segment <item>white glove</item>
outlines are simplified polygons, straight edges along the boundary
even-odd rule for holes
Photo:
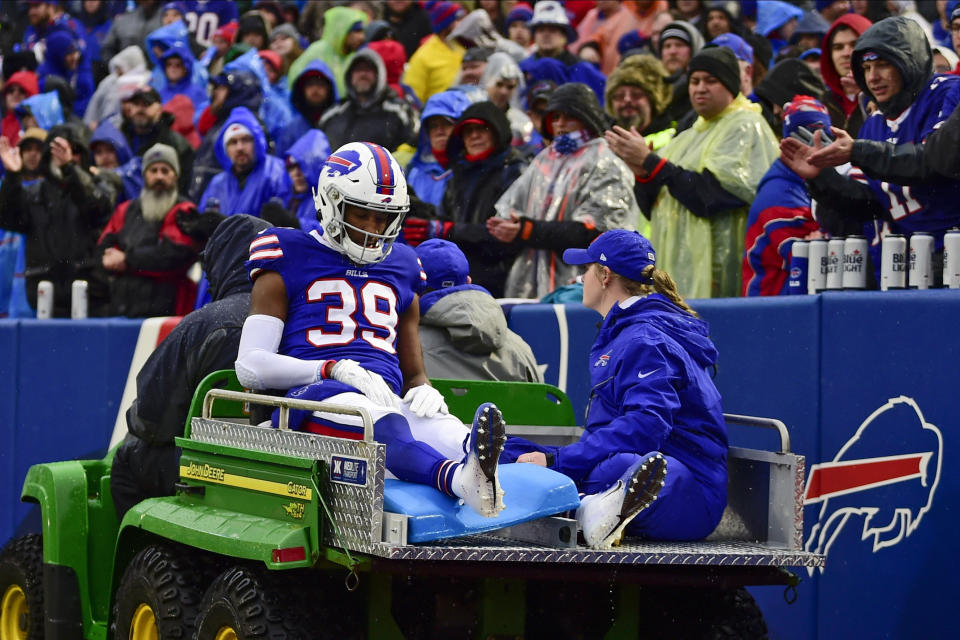
[[[337,360],[330,371],[330,377],[345,384],[355,387],[358,391],[377,404],[386,407],[395,407],[397,398],[389,386],[380,375],[362,367],[355,361],[348,359]]]
[[[403,402],[410,404],[410,409],[416,416],[430,418],[435,416],[437,413],[446,414],[450,413],[441,393],[436,389],[428,384],[424,384],[419,386],[409,389],[403,398]]]

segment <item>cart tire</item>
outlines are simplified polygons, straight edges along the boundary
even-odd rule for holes
[[[303,597],[308,589],[298,580],[290,579],[282,581],[273,579],[266,570],[243,566],[237,566],[226,570],[212,583],[202,601],[196,627],[198,640],[253,640],[263,638],[284,638],[288,640],[307,640],[315,637],[319,630],[311,609],[296,605],[305,601]]]
[[[0,640],[42,640],[44,636],[44,613],[42,571],[42,537],[36,533],[11,540],[0,553]]]
[[[202,571],[198,568],[202,564],[188,554],[167,545],[151,545],[138,552],[127,567],[118,589],[113,612],[114,636],[116,640],[139,640],[143,638],[158,637],[163,639],[192,638],[199,605],[202,598],[204,581]]]

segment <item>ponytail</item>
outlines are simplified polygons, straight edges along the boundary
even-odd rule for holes
[[[666,271],[656,268],[654,264],[643,269],[642,276],[650,282],[640,282],[632,280],[611,271],[612,275],[620,280],[622,285],[631,296],[646,296],[652,293],[659,293],[686,312],[695,317],[699,317],[697,313],[692,309],[678,292],[676,283]]]

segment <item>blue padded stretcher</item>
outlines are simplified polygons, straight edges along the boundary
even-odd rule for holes
[[[499,466],[499,480],[504,493],[505,509],[495,518],[485,518],[465,505],[459,505],[459,498],[447,496],[432,487],[390,479],[385,480],[384,495],[384,511],[408,515],[408,542],[419,543],[486,532],[575,509],[579,506],[579,496],[574,482],[564,475],[552,470],[532,464],[505,464]]]

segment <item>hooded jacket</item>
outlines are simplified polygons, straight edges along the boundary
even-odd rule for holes
[[[401,78],[407,61],[407,57],[402,45],[398,42],[393,40],[382,40],[366,43],[365,47],[374,50],[381,58],[385,67],[387,84],[398,96],[411,103],[415,110],[419,111],[423,106],[419,99],[410,87],[402,83]]]
[[[361,61],[367,61],[375,66],[377,75],[376,85],[369,99],[362,101],[352,87],[348,87],[346,100],[326,112],[318,125],[327,135],[332,149],[336,149],[350,141],[361,140],[376,143],[391,151],[395,150],[403,143],[415,145],[419,126],[412,108],[408,102],[398,97],[388,85],[385,67],[379,55],[371,49],[365,48],[357,52],[346,69],[347,77],[354,65]]]
[[[73,70],[66,68],[65,57],[72,51],[80,50],[80,43],[73,34],[64,30],[56,30],[48,35],[46,41],[46,56],[44,62],[37,68],[37,76],[43,81],[49,76],[59,76],[68,82],[74,93],[74,101],[72,105],[72,111],[79,116],[83,115],[96,87],[94,82],[90,63],[85,54],[81,53],[81,57],[77,68]]]
[[[195,113],[199,114],[209,103],[209,97],[206,90],[206,74],[195,71],[197,63],[187,43],[178,39],[161,54],[158,64],[161,71],[161,78],[153,84],[160,95],[162,102],[166,104],[177,95],[184,95],[190,99],[194,106]],[[175,56],[180,58],[183,62],[186,72],[183,78],[175,84],[171,84],[163,71],[163,67],[168,59]]]
[[[481,89],[486,93],[500,81],[515,81],[517,85],[514,95],[506,110],[506,114],[511,127],[512,135],[512,145],[519,146],[530,144],[534,134],[534,127],[529,117],[520,107],[521,103],[520,97],[525,93],[524,80],[523,75],[518,65],[508,54],[501,52],[496,52],[489,57],[483,74],[479,83]]]
[[[0,228],[24,233],[26,237],[26,281],[28,301],[36,309],[36,288],[40,280],[51,280],[54,285],[54,317],[69,317],[71,284],[76,279],[92,279],[94,266],[93,251],[99,232],[109,217],[113,207],[111,195],[98,189],[86,168],[89,155],[84,127],[75,125],[58,125],[48,131],[47,141],[61,136],[81,149],[77,161],[64,166],[58,176],[51,170],[51,157],[49,146],[45,149],[41,163],[42,181],[36,188],[25,189],[19,174],[7,173],[0,187]],[[91,282],[90,311],[92,316],[97,315],[99,302]]]
[[[509,123],[503,111],[487,100],[470,106],[462,112],[448,141],[446,151],[452,175],[443,192],[440,209],[441,217],[454,223],[446,239],[457,244],[467,257],[474,282],[490,291],[496,297],[502,297],[507,270],[519,248],[498,242],[487,232],[485,221],[496,213],[494,206],[500,196],[522,173],[529,163],[528,157],[510,145],[512,136]],[[472,119],[482,120],[492,128],[494,135],[494,148],[491,154],[480,160],[470,161],[465,156],[461,130],[465,122]]]
[[[99,82],[83,116],[84,122],[90,126],[120,112],[121,106],[119,87],[120,78],[128,74],[146,74],[146,59],[140,46],[132,45],[113,56],[108,63],[110,73]]]
[[[220,213],[227,216],[242,213],[258,216],[261,208],[271,197],[279,197],[283,202],[288,199],[291,189],[290,180],[282,160],[274,156],[268,154],[266,136],[257,118],[246,107],[238,107],[233,110],[221,129],[216,141],[214,151],[223,171],[213,177],[198,204],[200,211],[204,211],[210,198],[218,198]],[[226,152],[223,136],[227,128],[236,122],[248,128],[253,133],[255,158],[253,169],[241,182],[233,171],[233,164]]]
[[[4,85],[4,89],[14,85],[20,87],[26,94],[27,98],[34,96],[40,91],[36,74],[30,71],[19,71],[12,74]],[[2,107],[5,111],[0,128],[0,133],[8,139],[12,145],[16,145],[19,141],[21,126],[13,110],[6,111],[5,101]]]
[[[174,447],[174,438],[183,434],[185,421],[196,387],[205,376],[217,370],[232,368],[236,359],[243,324],[249,312],[251,284],[244,268],[251,240],[270,226],[265,221],[248,216],[232,216],[219,225],[207,243],[201,261],[208,276],[213,301],[185,316],[151,354],[137,375],[137,396],[126,414],[128,436],[116,452],[111,477],[111,487],[119,509],[128,508],[145,497],[143,485],[155,487],[154,495],[172,495],[179,476],[177,468],[179,458]]]
[[[894,17],[877,22],[860,37],[854,50],[852,64],[857,83],[863,85],[862,59],[865,52],[872,51],[896,67],[902,79],[902,90],[865,121],[858,135],[861,140],[896,144],[922,144],[944,124],[960,103],[960,77],[933,74],[929,44],[921,28],[908,18]],[[879,278],[881,237],[890,233],[908,235],[918,231],[932,233],[936,249],[942,248],[944,231],[960,224],[960,212],[956,205],[960,198],[960,181],[932,175],[925,181],[907,186],[891,183],[886,176],[867,177],[856,165],[846,179],[833,170],[825,170],[808,183],[812,197],[840,213],[844,222],[861,223],[868,239],[876,273]]]
[[[803,15],[802,9],[782,0],[768,0],[757,4],[757,23],[755,31],[769,40],[773,47],[773,55],[776,56],[777,52],[787,43],[780,35],[780,29],[788,22],[793,19],[799,20]]]
[[[708,338],[708,323],[681,310],[658,293],[636,300],[625,309],[616,303],[604,319],[590,354],[591,394],[586,410],[585,430],[578,442],[558,449],[552,467],[579,482],[601,462],[616,453],[644,453],[658,451],[683,463],[698,482],[706,509],[698,526],[692,526],[686,538],[698,538],[708,535],[719,521],[726,503],[727,475],[726,462],[728,443],[720,396],[711,378],[711,370],[717,362],[717,350]]]
[[[902,89],[888,101],[882,102],[877,101],[879,108],[888,119],[894,119],[915,102],[920,93],[927,85],[934,73],[933,68],[932,54],[929,43],[921,27],[912,19],[901,17],[893,17],[881,21],[867,29],[858,39],[852,55],[851,66],[854,77],[863,93],[876,101],[868,88],[864,77],[863,64],[863,57],[866,52],[874,52],[881,58],[892,64],[899,73],[902,83]]]
[[[531,349],[520,336],[508,329],[506,319],[497,301],[482,287],[468,284],[428,292],[422,297],[419,333],[424,356],[424,363],[428,376],[438,378],[543,382]]]
[[[300,223],[301,230],[308,231],[321,228],[311,191],[317,186],[324,163],[332,151],[324,133],[315,129],[311,129],[287,150],[285,157],[294,160],[300,168],[307,182],[308,188],[307,192],[300,194],[294,193],[291,185],[290,196],[284,205],[296,215]]]
[[[215,147],[224,123],[236,107],[244,107],[252,113],[258,113],[263,99],[263,90],[260,81],[253,72],[246,70],[238,70],[223,73],[212,79],[212,83],[227,86],[230,90],[221,108],[214,115],[208,106],[198,123],[198,131],[203,136],[200,146],[197,150],[188,193],[188,197],[195,202],[200,199],[213,176],[222,170]],[[202,120],[209,115],[210,123],[206,129],[201,126]]]
[[[324,29],[320,40],[310,45],[299,58],[292,63],[288,71],[288,81],[291,87],[294,81],[309,62],[316,59],[323,61],[335,76],[338,94],[342,96],[346,94],[346,73],[347,67],[356,52],[344,53],[344,43],[352,25],[360,21],[365,27],[369,21],[367,14],[359,10],[347,7],[334,7],[324,12]]]
[[[435,205],[439,205],[446,185],[452,175],[452,171],[445,167],[434,157],[429,138],[427,120],[434,116],[443,116],[455,122],[472,101],[464,94],[456,89],[435,94],[428,100],[421,115],[417,149],[405,171],[408,186],[412,188],[420,200]]]
[[[846,27],[854,31],[858,36],[865,32],[872,24],[870,20],[857,14],[851,13],[842,16],[833,22],[829,30],[823,39],[821,47],[822,53],[820,61],[821,77],[830,91],[830,101],[846,115],[843,124],[834,121],[834,126],[841,126],[855,137],[864,118],[856,98],[850,99],[845,94],[831,55],[831,47],[834,36],[841,27]]]
[[[319,122],[322,117],[331,107],[339,102],[339,96],[334,75],[323,61],[316,59],[310,61],[293,81],[291,85],[289,100],[291,107],[288,121],[277,127],[274,137],[278,153],[284,153],[290,149],[292,145],[313,129],[319,126]],[[303,81],[311,75],[319,75],[327,79],[331,87],[331,92],[326,102],[318,109],[312,110],[304,102]]]

